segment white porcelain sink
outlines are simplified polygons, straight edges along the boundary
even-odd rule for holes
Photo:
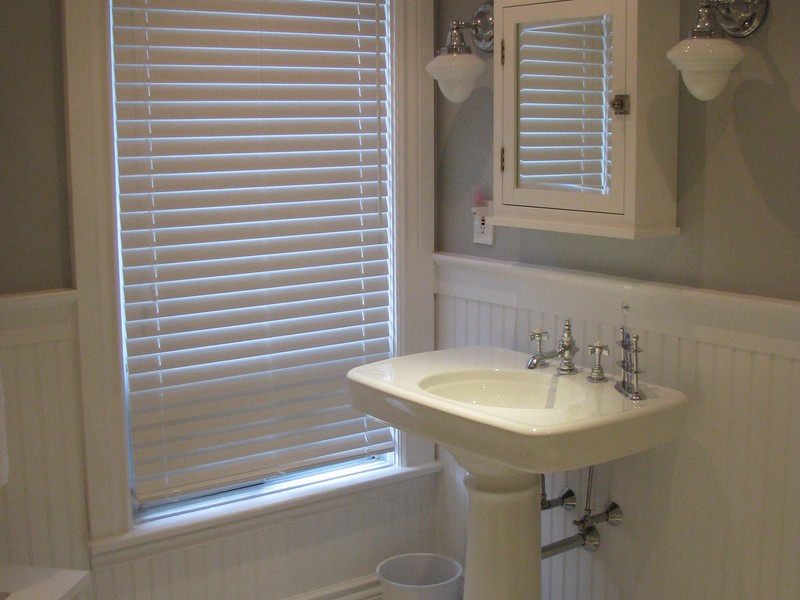
[[[524,471],[538,473],[569,470],[617,459],[661,445],[675,438],[682,429],[686,411],[686,396],[679,391],[640,383],[646,400],[633,403],[615,390],[612,378],[606,383],[590,383],[586,379],[587,372],[557,376],[557,359],[548,367],[531,370],[525,368],[529,355],[501,348],[473,347],[437,351],[389,359],[353,369],[348,375],[356,407],[396,427],[426,436],[456,451],[460,449]]]
[[[464,482],[469,497],[464,599],[511,598],[515,600],[540,600],[541,596],[541,498],[540,473],[575,469],[621,458],[669,442],[681,432],[686,412],[686,396],[675,390],[639,383],[647,399],[633,402],[615,390],[615,381],[588,383],[587,372],[557,376],[557,359],[548,368],[525,369],[529,355],[500,348],[475,347],[436,351],[390,359],[355,368],[348,375],[356,407],[396,427],[431,438],[448,448],[467,473]]]

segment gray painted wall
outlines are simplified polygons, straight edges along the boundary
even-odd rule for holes
[[[59,0],[1,0],[0,5],[0,294],[27,292],[72,287],[68,204],[60,4]]]
[[[739,43],[746,55],[722,95],[708,104],[696,100],[680,85],[678,223],[682,230],[680,237],[635,241],[495,227],[495,246],[484,246],[472,243],[472,218],[469,208],[471,188],[480,181],[492,187],[492,86],[491,57],[477,53],[489,62],[480,86],[462,106],[448,104],[437,91],[437,250],[711,289],[800,301],[800,34],[800,3],[773,0],[768,21],[754,37]],[[438,0],[437,5],[437,46],[443,45],[448,22],[453,19],[467,20],[480,2],[476,0]],[[681,0],[681,31],[690,30],[698,0]]]
[[[471,235],[470,190],[477,181],[491,185],[492,121],[491,67],[481,80],[481,87],[461,106],[450,105],[437,94],[437,249],[444,251],[800,301],[800,68],[800,3],[773,1],[769,20],[756,36],[741,43],[746,54],[723,95],[708,104],[694,100],[682,87],[680,102],[678,222],[684,233],[677,238],[631,241],[496,227],[494,247],[474,245]],[[59,0],[4,0],[0,5],[0,277],[0,294],[71,287],[60,17]],[[437,0],[437,47],[443,44],[448,20],[469,18],[479,0]],[[681,28],[689,30],[698,1],[681,0]]]

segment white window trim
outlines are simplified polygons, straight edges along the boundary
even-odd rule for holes
[[[73,224],[75,279],[77,283],[81,371],[90,539],[97,540],[114,538],[134,532],[130,491],[118,291],[119,278],[115,236],[116,224],[112,120],[109,6],[94,0],[63,0],[70,193]],[[404,117],[396,124],[396,163],[405,167],[394,179],[397,202],[397,343],[399,355],[433,349],[434,228],[433,199],[433,85],[424,68],[433,39],[433,0],[404,0],[393,3],[396,92],[396,113]],[[428,464],[434,460],[434,444],[403,432],[398,437],[399,466],[407,468]]]

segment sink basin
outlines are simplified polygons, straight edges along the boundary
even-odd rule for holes
[[[555,416],[570,405],[577,404],[582,386],[569,379],[556,377],[551,373],[543,376],[541,371],[518,369],[466,369],[453,371],[428,377],[419,382],[419,387],[426,392],[458,402],[462,402],[478,407],[522,409],[550,409],[549,413],[543,413],[541,417]],[[515,413],[511,412],[507,415],[513,419]]]
[[[394,358],[355,368],[348,375],[356,407],[396,427],[428,437],[452,450],[457,458],[467,455],[486,458],[526,472],[540,473],[570,470],[617,459],[667,443],[681,432],[685,418],[687,398],[682,392],[658,386],[639,384],[647,399],[636,402],[630,401],[615,390],[613,377],[604,383],[591,383],[586,380],[587,371],[571,375],[557,375],[557,359],[548,367],[531,370],[524,368],[530,355],[501,348],[472,347],[436,351]]]

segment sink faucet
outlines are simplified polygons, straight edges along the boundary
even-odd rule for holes
[[[547,339],[547,332],[538,329],[530,334],[530,339],[536,342],[536,351],[527,363],[526,368],[531,369],[547,366],[547,360],[558,357],[562,359],[558,369],[559,374],[569,374],[576,373],[577,369],[572,360],[578,350],[577,345],[571,334],[571,326],[570,321],[568,318],[564,323],[562,337],[557,344],[554,350],[549,352],[541,352],[541,339]]]

